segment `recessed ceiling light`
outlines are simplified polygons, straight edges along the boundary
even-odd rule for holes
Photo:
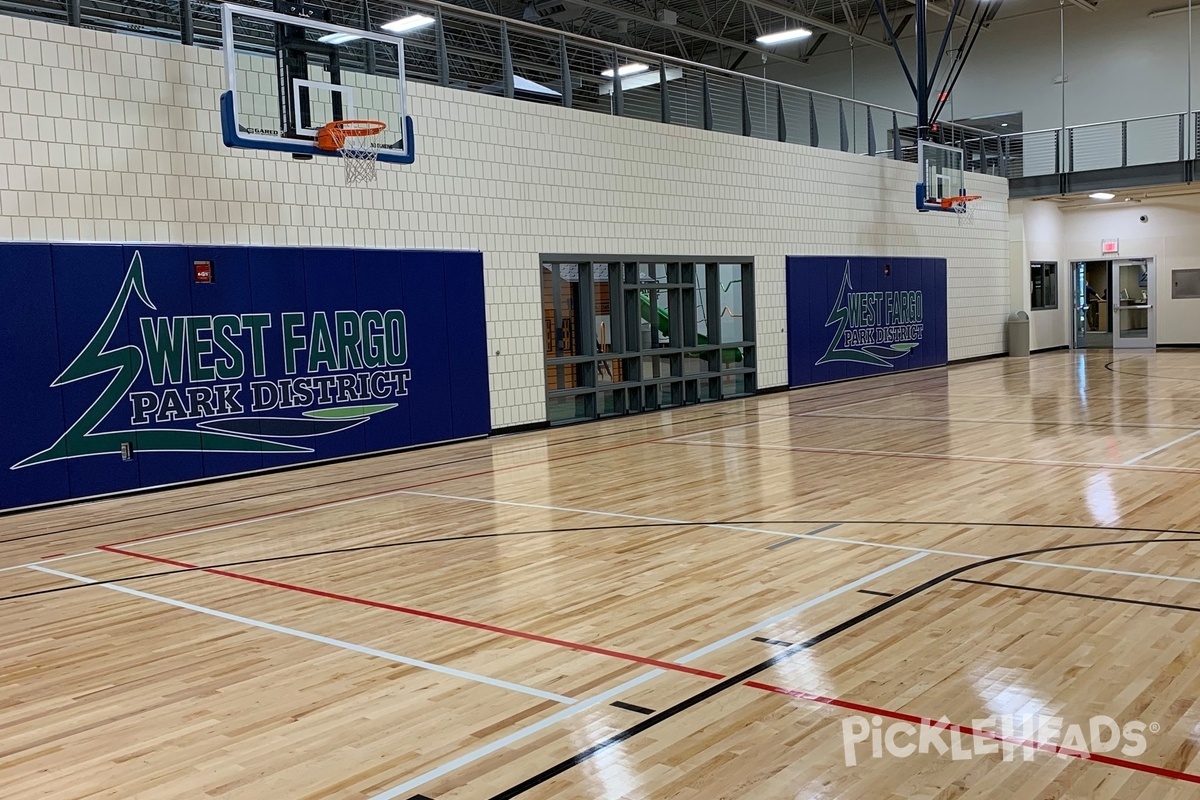
[[[805,38],[812,35],[812,31],[805,28],[795,28],[762,35],[757,37],[756,41],[761,44],[767,45],[771,45]]]
[[[393,33],[404,33],[427,26],[435,22],[435,18],[422,14],[413,14],[406,17],[395,20],[381,25],[381,28]]]
[[[1009,125],[1009,123],[1003,122],[1005,123],[1000,123],[1000,127],[1008,127]]]
[[[1115,195],[1111,193],[1105,192],[1098,192],[1088,195],[1092,199],[1105,201],[1114,199]]]
[[[630,63],[618,67],[617,72],[622,77],[641,73],[649,70],[649,66],[642,63]],[[614,70],[610,68],[602,71],[601,76],[608,78],[614,77]]]

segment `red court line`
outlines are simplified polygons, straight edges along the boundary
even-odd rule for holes
[[[366,599],[229,571],[217,568],[203,568],[187,562],[125,550],[113,545],[101,545],[96,549],[108,552],[188,569],[195,569],[216,575],[333,600],[341,601],[467,627],[490,632],[625,660],[662,669],[718,680],[723,679],[724,675],[683,665],[586,644],[554,638],[415,608]]]
[[[727,678],[722,674],[600,647],[554,638],[424,610],[360,598],[215,568],[203,568],[187,562],[125,550],[113,545],[102,545],[96,549],[116,554],[189,569],[195,569],[217,575],[311,595],[463,626],[485,631],[625,660],[662,669],[718,680]],[[961,725],[950,724],[945,727],[949,730],[1019,746],[1181,781],[1200,784],[1200,775],[1183,772],[1113,757],[1100,753],[1088,753],[1034,740],[1027,740]],[[921,726],[937,722],[907,713],[754,681],[745,681],[743,686],[866,714],[877,715]]]
[[[876,715],[921,726],[935,726],[977,737],[1073,758],[1192,783],[1200,784],[1200,775],[1170,769],[1109,756],[1102,753],[1089,753],[1034,740],[1028,740],[988,730],[953,724],[943,726],[936,721],[901,712],[753,681],[746,681],[745,686],[871,715]]]
[[[132,544],[150,539],[155,539],[244,524],[255,521],[275,518],[334,505],[390,495],[439,483],[489,475],[510,470],[528,467],[569,458],[576,458],[639,445],[655,443],[659,440],[642,440],[578,453],[566,454],[533,462],[496,467],[492,469],[431,480],[400,487],[386,489],[298,506],[280,510],[163,533],[157,533],[112,543],[108,546]],[[302,491],[307,487],[297,487],[296,491]],[[440,465],[431,465],[430,470]],[[363,478],[370,479],[371,475]]]

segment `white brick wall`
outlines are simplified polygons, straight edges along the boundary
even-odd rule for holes
[[[784,256],[790,254],[941,256],[949,259],[950,358],[958,359],[1001,352],[1008,305],[1006,181],[974,176],[970,188],[984,195],[974,228],[959,228],[950,214],[918,214],[913,208],[914,165],[508,100],[415,83],[408,87],[416,126],[417,163],[409,167],[382,165],[375,188],[347,189],[337,160],[294,161],[287,154],[229,151],[221,144],[218,97],[224,83],[220,52],[0,16],[0,240],[129,241],[477,249],[484,251],[493,425],[500,427],[545,420],[539,253],[754,255],[761,387],[786,383]]]

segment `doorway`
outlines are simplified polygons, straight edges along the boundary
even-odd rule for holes
[[[1073,262],[1072,291],[1075,312],[1073,346],[1077,348],[1152,348],[1156,347],[1154,297],[1155,283],[1153,258],[1080,261]]]

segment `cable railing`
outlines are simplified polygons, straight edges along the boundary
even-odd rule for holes
[[[370,30],[382,22],[420,12],[435,17],[435,24],[405,35],[405,72],[410,80],[600,113],[911,162],[916,162],[917,125],[913,114],[760,77],[615,44],[435,0],[325,0],[335,23]],[[0,0],[0,13],[42,19],[92,29],[169,39],[205,48],[221,47],[220,3],[215,0]],[[988,133],[945,123],[937,131],[940,142],[965,146],[968,141],[982,141]],[[266,29],[239,37],[266,54],[274,50],[273,37]],[[240,0],[244,5],[272,8],[270,0]],[[394,72],[397,65],[371,64],[371,68]],[[550,91],[529,91],[527,81]],[[991,172],[985,158],[980,168]],[[612,70],[624,68],[615,80]]]
[[[371,30],[382,22],[420,12],[435,17],[435,24],[405,35],[405,73],[411,80],[599,113],[916,163],[918,131],[914,114],[743,73],[632,48],[436,0],[324,0],[336,23]],[[939,123],[924,138],[963,149],[966,171],[1018,178],[1185,161],[1200,153],[1200,113],[1187,112],[1000,135],[951,123]],[[0,12],[94,29],[169,39],[205,48],[221,47],[220,4],[217,0],[0,0]],[[241,38],[266,53],[274,51],[273,33],[266,27]],[[398,72],[395,62],[369,66],[391,74]],[[246,5],[271,8],[271,0],[239,0]],[[529,91],[530,82],[549,91]]]
[[[1176,113],[1008,134],[1000,137],[1000,154],[1003,164],[1000,174],[1011,179],[1181,162],[1195,159],[1200,149],[1200,112]]]

